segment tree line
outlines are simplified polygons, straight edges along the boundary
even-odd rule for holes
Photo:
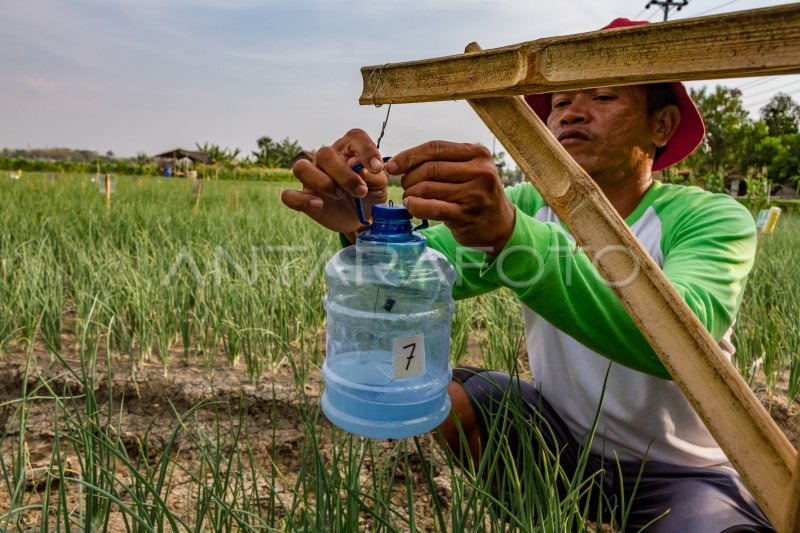
[[[263,136],[256,141],[258,149],[241,158],[242,151],[238,148],[222,148],[218,145],[206,142],[202,145],[196,142],[197,150],[206,154],[211,164],[229,167],[236,167],[289,168],[292,160],[304,151],[298,142],[287,137],[280,141],[274,141],[271,137]]]
[[[691,90],[691,94],[705,120],[707,132],[703,142],[697,151],[674,169],[665,173],[665,181],[694,184],[722,193],[733,178],[758,182],[774,188],[786,185],[800,188],[800,106],[789,94],[777,93],[761,108],[757,119],[752,119],[743,104],[741,90],[717,85],[712,91],[706,87]],[[93,151],[56,148],[25,150],[3,149],[0,153],[0,168],[7,170],[27,170],[51,172],[94,172],[99,165],[102,171],[124,174],[156,174],[158,170],[151,157],[142,152],[131,158],[116,158],[111,150],[103,155]],[[196,143],[197,150],[207,154],[212,166],[223,170],[270,169],[289,168],[291,160],[304,151],[299,142],[288,137],[278,141],[263,135],[256,140],[257,149],[244,156],[239,148],[225,148],[209,142]],[[502,156],[497,168],[503,173]]]
[[[752,119],[743,104],[741,90],[717,85],[713,91],[704,87],[698,90],[692,89],[691,94],[706,123],[706,135],[699,149],[677,167],[680,172],[668,172],[670,181],[683,181],[704,186],[708,189],[723,189],[731,179],[756,180],[769,183],[774,189],[783,186],[800,187],[800,105],[785,93],[777,93],[761,108],[757,119]]]
[[[62,148],[44,148],[20,149],[2,148],[0,152],[0,169],[13,171],[68,172],[80,173],[109,172],[117,174],[138,175],[155,175],[159,173],[159,169],[151,156],[141,150],[136,156],[127,158],[116,157],[112,150],[100,155],[97,151]],[[304,151],[299,142],[287,137],[280,141],[275,141],[266,135],[257,140],[258,149],[243,157],[240,148],[223,148],[219,145],[207,142],[195,144],[197,150],[206,154],[210,165],[222,171],[214,174],[225,176],[243,176],[242,171],[252,170],[248,175],[277,175],[260,173],[257,169],[287,169],[292,159]],[[234,170],[240,171],[236,173],[226,172]]]

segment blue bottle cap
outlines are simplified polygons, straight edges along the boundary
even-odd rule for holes
[[[394,235],[398,234],[411,233],[414,229],[411,223],[412,218],[404,206],[394,204],[390,201],[389,203],[381,204],[377,204],[372,207],[372,222],[369,226],[370,232],[376,235]]]
[[[377,220],[398,221],[410,220],[413,219],[403,205],[397,205],[390,201],[389,203],[379,204],[375,204],[372,208],[372,215],[373,221]]]
[[[427,220],[422,220],[422,223],[415,227],[411,225],[410,220],[413,219],[403,205],[396,205],[391,202],[383,204],[377,204],[373,206],[371,214],[373,222],[369,223],[364,216],[361,198],[355,197],[355,207],[360,221],[367,226],[372,233],[379,235],[384,235],[404,233],[409,233],[420,229],[424,229],[429,226]],[[358,173],[363,168],[363,165],[359,163],[351,168]],[[384,157],[382,161],[386,162],[392,157]]]

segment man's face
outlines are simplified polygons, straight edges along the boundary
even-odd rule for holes
[[[647,111],[645,89],[638,85],[552,93],[552,110],[547,121],[547,126],[565,149],[586,172],[602,185],[605,180],[617,180],[645,167],[649,171],[655,149],[653,133]]]

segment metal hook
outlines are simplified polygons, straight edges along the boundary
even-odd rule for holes
[[[389,114],[391,110],[391,105],[390,103],[387,109],[387,113],[385,119],[382,124],[381,131],[376,142],[376,148],[380,149],[380,144],[384,136],[389,117]]]
[[[382,80],[382,75],[383,69],[390,63],[387,63],[375,68],[374,68],[370,75],[369,80],[371,85],[373,86],[372,103],[375,107],[381,107],[382,104],[376,104],[377,94],[378,88]],[[373,84],[373,79],[377,70],[378,76],[377,81]]]
[[[372,104],[376,107],[380,107],[383,105],[376,103],[377,97],[377,92],[382,79],[383,69],[390,63],[386,63],[379,67],[375,67],[370,74],[369,81],[373,87]],[[385,133],[391,109],[391,105],[390,103],[387,109],[387,113],[382,125],[381,130],[376,143],[376,146],[379,150],[381,141]],[[377,71],[377,80],[373,81]]]

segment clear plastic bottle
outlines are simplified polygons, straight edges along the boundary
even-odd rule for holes
[[[402,438],[424,433],[433,429],[446,418],[451,407],[446,391],[451,378],[449,359],[450,327],[454,306],[451,292],[456,273],[443,255],[427,247],[424,236],[413,232],[411,217],[403,206],[381,204],[373,207],[369,230],[360,234],[355,245],[339,251],[326,265],[325,274],[328,288],[324,303],[327,314],[326,358],[323,364],[324,391],[321,402],[323,412],[334,424],[352,433],[374,438]]]

